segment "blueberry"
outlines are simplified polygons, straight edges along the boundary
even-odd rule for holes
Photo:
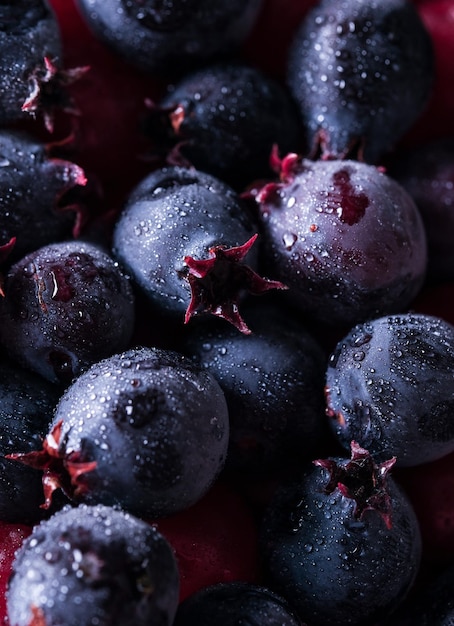
[[[256,179],[271,176],[270,158],[274,144],[283,153],[300,150],[302,137],[301,124],[296,106],[286,89],[279,83],[254,67],[241,64],[224,63],[209,66],[185,76],[169,88],[159,107],[153,109],[151,120],[155,117],[161,125],[151,123],[151,129],[154,133],[167,131],[167,142],[175,147],[171,154],[173,159],[181,159],[188,162],[198,169],[208,172],[240,190]]]
[[[313,456],[313,450],[321,440],[325,425],[323,392],[326,361],[324,351],[306,328],[289,314],[276,306],[265,305],[255,299],[244,310],[245,318],[255,331],[249,335],[240,334],[233,328],[225,325],[204,323],[195,325],[188,334],[184,350],[216,378],[225,393],[230,417],[230,438],[226,469],[241,480],[246,476],[263,477],[299,466]]]
[[[187,508],[203,496],[217,477],[225,462],[229,432],[228,413],[224,394],[215,379],[178,353],[150,348],[136,348],[113,356],[96,363],[69,386],[58,403],[51,428],[39,453],[26,455],[20,461],[45,469],[45,494],[47,504],[51,502],[54,490],[60,487],[76,503],[118,505],[141,517],[156,518]]]
[[[288,70],[288,84],[300,107],[309,141],[313,143],[314,153],[318,151],[325,158],[357,157],[371,163],[379,162],[385,152],[391,149],[422,113],[430,95],[434,76],[434,66],[432,42],[412,2],[403,0],[321,0],[307,15],[296,34],[289,57]]]
[[[75,508],[66,508],[36,526],[16,554],[7,592],[7,606],[10,623],[19,626],[42,623],[48,626],[67,626],[121,624],[125,626],[171,626],[178,605],[178,571],[172,549],[162,535],[152,526],[130,515],[109,507],[81,505]]]
[[[110,256],[97,246],[79,241],[67,241],[49,244],[27,255],[11,267],[5,281],[5,296],[0,302],[0,340],[11,356],[22,365],[40,374],[51,382],[67,384],[82,371],[101,358],[128,347],[134,322],[134,299],[129,280]]]
[[[349,160],[314,161],[289,155],[281,161],[281,181],[267,184],[257,194],[256,198],[261,216],[264,253],[263,260],[265,269],[290,288],[285,294],[293,306],[297,306],[306,317],[326,324],[350,327],[355,323],[384,314],[400,311],[407,308],[422,286],[425,276],[427,259],[425,230],[418,209],[409,194],[396,182],[374,166]]]
[[[257,18],[261,0],[167,0],[77,0],[77,4],[85,20],[95,34],[129,62],[146,71],[161,72],[179,71],[211,58],[233,52],[248,35]]]
[[[50,148],[23,133],[4,130],[0,132],[0,242],[6,242],[15,237],[15,246],[8,260],[17,260],[40,247],[70,237],[72,233],[77,234],[82,210],[77,204],[77,193],[86,183],[86,178],[82,169],[77,164],[50,156]]]
[[[37,375],[22,369],[8,360],[3,359],[0,363],[0,519],[8,522],[33,524],[43,517],[43,509],[40,508],[43,501],[41,482],[43,477],[41,472],[8,459],[7,455],[18,452],[25,453],[39,450],[50,425],[55,407],[60,397],[60,390]]]
[[[173,626],[211,626],[215,623],[219,626],[237,626],[242,623],[251,626],[303,626],[301,622],[285,599],[265,587],[243,582],[231,582],[218,584],[203,588],[184,600],[180,605]]]
[[[407,313],[399,315],[385,316],[356,326],[338,344],[329,361],[326,378],[327,409],[332,429],[345,448],[353,438],[378,458],[389,455],[396,456],[399,465],[416,465],[440,458],[454,451],[454,430],[452,418],[454,407],[454,327],[440,318],[420,314]]]
[[[282,284],[260,278],[254,271],[257,261],[255,241],[256,226],[245,205],[236,192],[215,177],[191,168],[168,167],[153,172],[134,189],[114,229],[113,240],[113,253],[148,299],[155,313],[165,316],[167,323],[172,321],[175,327],[189,321],[195,314],[208,313],[227,319],[243,332],[249,332],[238,310],[238,305],[246,291],[258,294],[272,288],[283,288]]]
[[[260,544],[263,563],[265,584],[277,593],[282,594],[296,610],[300,616],[313,626],[339,626],[372,624],[388,615],[400,604],[411,587],[419,570],[421,555],[421,539],[417,519],[408,499],[389,474],[393,459],[378,465],[367,451],[352,443],[351,459],[332,457],[315,461],[314,466],[299,478],[295,478],[279,488],[263,516]]]

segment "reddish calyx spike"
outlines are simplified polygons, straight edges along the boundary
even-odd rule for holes
[[[253,270],[242,262],[256,240],[258,235],[254,235],[247,242],[240,246],[228,248],[221,245],[209,248],[209,259],[197,260],[187,256],[183,259],[188,268],[187,279],[191,288],[191,300],[185,315],[185,323],[188,323],[192,316],[199,313],[209,313],[227,320],[241,332],[245,334],[251,334],[250,330],[241,316],[238,308],[241,297],[245,291],[253,295],[259,295],[273,289],[288,289],[282,282],[262,278]]]
[[[66,183],[56,198],[55,203],[56,210],[67,213],[73,212],[75,216],[73,231],[73,237],[77,238],[80,234],[84,225],[88,219],[88,212],[86,207],[80,202],[74,202],[66,203],[66,194],[77,186],[81,187],[85,187],[88,181],[84,170],[78,165],[69,161],[54,157],[49,157],[49,165],[65,173]]]
[[[387,476],[396,461],[396,456],[380,464],[376,463],[369,452],[352,440],[351,445],[351,460],[345,464],[341,464],[333,459],[315,459],[314,464],[325,469],[329,472],[329,479],[325,489],[326,494],[332,493],[337,488],[344,497],[354,500],[355,504],[355,517],[361,520],[366,510],[373,510],[381,516],[388,528],[392,528],[392,503],[387,487]]]
[[[279,175],[279,181],[268,182],[263,187],[252,190],[247,197],[254,197],[259,204],[268,202],[277,194],[279,194],[280,189],[292,182],[296,174],[301,168],[301,157],[296,153],[288,153],[282,160],[279,156],[277,145],[273,145],[269,163],[271,168]]]
[[[72,499],[76,496],[83,494],[87,488],[81,477],[96,468],[96,461],[88,462],[80,460],[80,452],[74,451],[68,453],[64,450],[60,450],[60,445],[63,420],[59,420],[44,439],[42,450],[25,453],[14,453],[6,455],[6,459],[18,461],[26,465],[43,472],[42,480],[44,495],[44,503],[40,506],[45,509],[49,508],[52,502],[53,493],[58,489],[62,490],[68,498]]]
[[[31,85],[31,89],[30,94],[22,105],[22,111],[27,112],[34,116],[39,112],[42,112],[46,129],[51,133],[53,132],[54,119],[53,117],[54,109],[59,108],[66,112],[77,116],[80,112],[76,109],[72,100],[66,92],[65,88],[80,79],[91,68],[84,66],[63,70],[58,68],[52,60],[48,57],[44,57],[42,66],[36,67],[29,78]]]

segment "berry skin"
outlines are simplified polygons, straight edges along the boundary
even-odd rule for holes
[[[163,536],[149,524],[121,511],[100,505],[92,507],[81,505],[75,508],[67,507],[36,527],[17,552],[7,592],[7,606],[10,623],[19,626],[38,624],[49,626],[79,626],[83,624],[121,624],[125,626],[171,626],[178,605],[178,572],[172,549]]]
[[[404,598],[414,581],[419,568],[421,553],[421,540],[417,519],[407,498],[389,475],[394,459],[377,465],[369,453],[353,442],[351,460],[334,457],[314,461],[314,467],[300,478],[280,488],[265,512],[262,522],[261,551],[264,569],[265,585],[285,597],[303,619],[313,626],[339,626],[373,624],[379,619],[390,614]]]
[[[312,161],[290,154],[280,162],[281,182],[267,184],[255,195],[261,216],[265,267],[276,278],[285,282],[289,289],[284,295],[308,317],[325,324],[349,326],[369,318],[405,309],[420,290],[424,280],[427,260],[426,236],[421,217],[413,200],[401,186],[374,166],[354,161]]]
[[[77,164],[50,156],[50,147],[40,143],[25,134],[5,130],[0,132],[0,242],[7,242],[14,236],[16,240],[9,261],[17,260],[40,247],[78,234],[82,216],[82,208],[77,203],[77,193],[85,186],[87,181],[83,170]]]
[[[422,113],[429,98],[434,76],[434,63],[431,39],[412,3],[407,0],[321,0],[306,17],[295,37],[289,57],[288,82],[291,90],[300,107],[309,141],[313,143],[313,153],[320,152],[323,158],[357,157],[370,163],[376,163],[404,134]]]
[[[134,321],[134,299],[129,280],[110,256],[98,247],[81,241],[68,241],[45,246],[29,254],[12,266],[5,280],[5,296],[0,302],[0,340],[12,358],[24,366],[38,373],[51,382],[67,384],[82,371],[101,358],[128,347]]]
[[[240,190],[256,179],[270,177],[272,173],[269,163],[273,145],[277,145],[282,153],[301,150],[302,131],[298,111],[290,95],[281,84],[251,66],[225,63],[209,66],[188,75],[172,86],[152,115],[161,123],[161,132],[167,131],[167,141],[175,146],[167,158],[178,159],[215,176]],[[151,130],[155,132],[160,129],[151,124]]]
[[[325,424],[323,392],[326,361],[323,350],[302,324],[276,307],[263,304],[254,299],[244,311],[248,322],[254,330],[253,334],[245,335],[226,325],[201,323],[193,326],[188,335],[184,350],[216,378],[225,393],[230,417],[230,436],[226,470],[243,481],[246,476],[263,477],[298,467],[312,455],[322,436]]]
[[[176,327],[199,313],[209,313],[228,320],[242,332],[250,333],[237,308],[245,292],[259,294],[273,288],[284,288],[284,284],[260,278],[253,269],[257,262],[254,223],[240,197],[228,186],[214,177],[190,168],[170,167],[154,171],[134,189],[115,227],[113,237],[113,253],[149,300],[155,314],[164,316],[166,323],[173,322]],[[247,264],[242,261],[247,254]]]
[[[85,20],[96,35],[132,64],[148,72],[180,72],[184,69],[217,56],[226,54],[235,50],[249,33],[257,17],[261,4],[261,0],[218,0],[214,2],[207,0],[167,0],[160,2],[153,0],[77,0],[77,4]]]
[[[55,407],[59,399],[60,390],[35,374],[27,371],[8,361],[2,360],[0,364],[0,519],[6,522],[29,524],[34,523],[43,517],[43,511],[40,507],[43,501],[41,484],[42,480],[41,472],[19,464],[7,458],[7,454],[19,451],[24,453],[39,450],[49,427]]]
[[[454,451],[454,431],[452,417],[454,406],[454,327],[436,317],[408,313],[382,317],[357,326],[338,344],[329,361],[326,378],[327,411],[332,429],[344,447],[348,448],[350,440],[354,439],[379,459],[392,455],[400,466],[416,465],[437,459]]]
[[[301,622],[285,600],[265,587],[243,582],[234,582],[210,586],[200,590],[180,604],[173,626],[211,626],[215,623],[221,626],[236,626],[240,624],[248,624],[248,626],[303,626]]]
[[[229,433],[228,414],[224,394],[215,379],[178,353],[149,348],[129,350],[96,363],[69,386],[58,403],[51,428],[40,452],[15,456],[17,460],[44,470],[43,484],[46,506],[50,505],[54,491],[60,487],[69,498],[77,503],[117,505],[141,517],[161,517],[189,507],[204,495],[217,477],[225,461]]]

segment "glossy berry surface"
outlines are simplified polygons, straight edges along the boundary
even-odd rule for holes
[[[289,155],[280,162],[281,181],[263,186],[256,197],[261,217],[265,266],[274,269],[273,277],[283,281],[289,288],[285,296],[307,316],[329,325],[350,326],[359,321],[386,313],[402,310],[409,305],[422,286],[425,276],[427,258],[425,230],[418,210],[413,200],[401,186],[374,166],[349,160],[314,161]]]
[[[185,345],[186,352],[215,377],[225,393],[230,415],[230,438],[226,469],[240,479],[250,475],[262,478],[284,468],[297,467],[310,458],[321,439],[325,424],[323,391],[326,362],[323,350],[302,324],[276,307],[264,304],[254,299],[245,310],[246,319],[253,332],[246,336],[225,325],[200,323],[192,328]]]
[[[216,56],[231,52],[236,49],[249,33],[256,19],[261,4],[260,0],[218,0],[214,2],[189,0],[167,0],[160,2],[153,0],[77,0],[77,4],[88,24],[95,34],[131,63],[147,71],[174,72]]]
[[[28,626],[41,623],[47,626],[116,623],[145,626],[151,623],[161,626],[171,626],[178,603],[178,573],[172,549],[161,534],[145,522],[118,510],[102,506],[91,507],[82,505],[76,508],[66,508],[34,528],[31,536],[26,539],[16,555],[7,594],[7,605],[10,622],[16,626]]]
[[[302,113],[309,140],[315,152],[320,152],[323,158],[343,158],[353,155],[370,163],[379,162],[385,152],[391,149],[421,114],[428,101],[434,77],[434,65],[431,39],[412,3],[407,0],[322,0],[306,17],[295,37],[289,57],[288,82]]]
[[[235,191],[215,177],[191,168],[170,167],[157,170],[144,179],[133,191],[114,229],[113,252],[149,300],[155,312],[166,317],[167,322],[173,320],[176,325],[186,322],[194,315],[208,313],[225,318],[244,332],[248,331],[237,308],[244,292],[259,293],[283,285],[260,278],[253,269],[257,264],[257,248],[254,243],[257,230],[246,206]]]
[[[42,451],[26,456],[23,461],[44,470],[43,484],[46,504],[50,504],[55,490],[60,487],[72,501],[93,504],[117,505],[143,517],[160,517],[183,509],[193,504],[205,494],[217,477],[225,461],[229,429],[227,408],[223,392],[214,378],[177,353],[150,348],[139,348],[123,352],[96,363],[69,386],[61,398],[55,411],[52,425],[45,439]]]
[[[7,276],[5,284],[5,296],[0,303],[0,338],[4,347],[17,362],[41,375],[52,382],[67,383],[97,360],[127,347],[131,336],[134,317],[134,298],[128,278],[121,272],[118,266],[106,252],[94,245],[80,241],[66,241],[45,246],[29,254],[12,266]]]
[[[174,626],[210,626],[215,623],[221,626],[236,626],[241,623],[246,623],[252,626],[302,626],[301,622],[285,600],[265,587],[243,582],[232,582],[207,587],[188,598],[179,606],[175,620]]]
[[[302,130],[297,108],[290,95],[282,85],[254,67],[243,64],[224,63],[209,66],[185,76],[174,84],[162,101],[157,113],[161,118],[167,113],[167,130],[169,144],[176,146],[170,154],[173,158],[185,160],[198,169],[208,172],[240,190],[256,179],[270,177],[272,173],[269,163],[273,145],[277,145],[282,153],[301,150]]]
[[[314,461],[315,465],[300,478],[280,487],[264,514],[262,522],[261,550],[266,584],[275,591],[283,595],[297,611],[300,617],[313,626],[341,626],[349,624],[372,624],[380,618],[387,616],[403,599],[413,583],[418,570],[421,556],[420,533],[416,516],[407,498],[389,475],[393,459],[377,465],[367,451],[352,443],[351,460],[335,457]]]
[[[16,239],[14,249],[9,258],[10,261],[19,259],[42,246],[70,237],[72,233],[77,234],[82,217],[81,203],[77,204],[78,196],[87,182],[84,171],[75,163],[51,156],[50,147],[37,141],[25,134],[3,130],[0,134],[0,242],[5,243],[13,237]]]
[[[357,326],[338,344],[329,361],[326,378],[327,410],[333,430],[346,449],[352,438],[379,458],[389,455],[396,456],[398,465],[416,465],[440,458],[454,451],[454,432],[451,418],[454,400],[454,327],[436,317],[409,313],[382,317]]]

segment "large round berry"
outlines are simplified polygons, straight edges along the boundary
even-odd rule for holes
[[[180,604],[177,613],[174,626],[211,626],[215,623],[219,626],[236,626],[240,624],[245,624],[265,626],[302,626],[300,621],[286,600],[265,587],[243,582],[233,582],[204,587]]]
[[[283,281],[290,288],[286,294],[305,315],[327,324],[350,326],[357,322],[383,314],[402,310],[409,305],[421,287],[425,276],[427,258],[425,230],[416,205],[407,192],[393,180],[374,166],[354,161],[312,161],[288,154],[281,163],[281,182],[270,183],[261,189],[256,196],[261,216],[265,253],[264,261],[274,277]]]
[[[93,32],[123,57],[137,66],[148,71],[176,71],[221,54],[225,54],[236,49],[249,33],[256,19],[261,4],[259,0],[95,0],[77,0],[77,4]]]
[[[134,300],[129,280],[120,270],[117,263],[103,250],[94,245],[80,241],[68,241],[45,246],[29,254],[12,266],[5,280],[5,296],[0,302],[0,340],[9,353],[16,361],[40,374],[52,382],[68,383],[77,375],[96,361],[128,346],[134,323]]]
[[[167,131],[169,145],[175,144],[171,157],[188,161],[198,169],[208,172],[239,189],[259,178],[269,177],[272,173],[269,163],[273,146],[277,145],[282,153],[301,150],[302,132],[298,111],[290,95],[282,85],[254,67],[241,64],[224,63],[209,66],[188,75],[171,87],[154,114],[161,123],[161,132]],[[156,125],[152,123],[151,130],[157,132]]]
[[[163,536],[152,526],[130,515],[109,507],[80,505],[80,507],[64,509],[36,527],[17,552],[7,592],[7,609],[10,623],[16,626],[29,626],[34,623],[49,626],[68,626],[120,624],[124,626],[172,626],[178,603],[178,572],[172,549]]]
[[[51,428],[40,452],[16,456],[25,463],[44,469],[43,481],[46,501],[49,505],[54,491],[59,487],[74,501],[95,504],[118,505],[142,517],[160,517],[189,507],[205,494],[223,467],[227,451],[229,428],[227,407],[223,392],[214,378],[178,353],[150,348],[137,348],[110,357],[95,364],[68,387],[58,403]]]
[[[429,98],[434,72],[433,54],[431,40],[415,8],[409,0],[321,0],[306,17],[295,37],[289,60],[289,85],[300,107],[309,139],[314,144],[314,151],[320,150],[324,157],[343,158],[352,154],[369,162],[377,162],[397,141],[421,114]]]
[[[281,594],[294,606],[300,617],[313,626],[339,626],[373,624],[385,617],[402,601],[414,582],[420,564],[421,550],[420,532],[416,516],[407,498],[388,473],[393,464],[393,459],[377,465],[367,451],[352,443],[351,459],[332,457],[315,461],[315,465],[302,476],[281,487],[266,510],[263,520],[261,547],[266,585]]]
[[[9,260],[18,260],[28,253],[42,246],[70,237],[73,230],[77,234],[82,209],[77,204],[77,190],[86,184],[86,178],[83,171],[78,165],[50,155],[50,147],[40,143],[26,135],[4,130],[0,134],[0,243],[6,243],[14,236],[16,240]]]
[[[166,316],[166,322],[183,323],[196,314],[209,313],[226,319],[243,331],[249,331],[238,312],[238,304],[245,292],[259,293],[275,287],[284,287],[279,283],[262,279],[252,270],[257,264],[257,255],[254,243],[257,229],[245,205],[236,192],[215,177],[191,168],[170,167],[154,171],[134,189],[115,227],[113,238],[113,252],[148,298],[155,312]]]

